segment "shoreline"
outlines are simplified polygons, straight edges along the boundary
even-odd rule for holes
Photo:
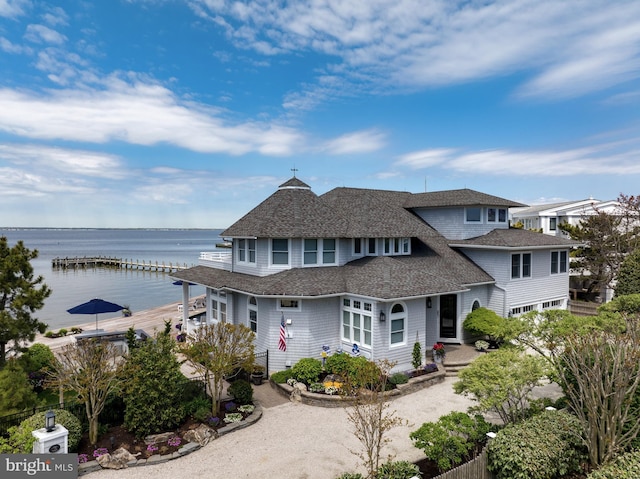
[[[175,325],[182,322],[182,314],[178,309],[181,301],[175,301],[164,305],[135,312],[130,316],[127,317],[123,316],[101,319],[98,314],[98,329],[108,332],[126,331],[131,327],[144,330],[148,335],[153,336],[154,332],[164,328],[164,322],[167,320],[171,321],[172,331],[172,336],[178,333]],[[41,334],[37,334],[34,341],[28,343],[29,346],[36,343],[44,344],[50,347],[52,351],[60,348],[73,341],[74,335],[72,334],[56,338],[48,338]],[[81,328],[85,332],[92,331],[96,329],[95,315],[86,315],[90,320],[63,328],[69,330],[73,327]],[[199,309],[191,312],[191,314],[204,312],[206,309]],[[190,303],[203,296],[190,297]]]

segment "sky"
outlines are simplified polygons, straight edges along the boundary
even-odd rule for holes
[[[596,198],[604,201],[640,192],[640,2],[619,0],[296,0],[229,1],[225,0],[0,0],[0,227],[175,228],[225,228],[247,213],[295,174],[319,195],[338,186],[418,192],[468,188],[528,204]]]

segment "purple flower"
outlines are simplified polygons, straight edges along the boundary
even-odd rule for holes
[[[78,463],[80,464],[88,462],[88,455],[86,454],[79,454],[78,457]]]
[[[98,457],[100,456],[108,453],[108,450],[105,448],[99,448],[93,451],[93,457],[97,458]]]
[[[158,450],[158,447],[156,445],[152,444],[151,444],[147,446],[147,451],[152,453]]]
[[[225,403],[225,410],[228,412],[232,411],[236,409],[236,404],[232,401]]]
[[[208,419],[209,424],[215,427],[216,426],[219,424],[220,420],[218,417],[212,416]]]
[[[170,438],[167,442],[168,445],[172,447],[176,447],[180,445],[181,444],[181,440],[180,437],[175,436],[175,437]]]

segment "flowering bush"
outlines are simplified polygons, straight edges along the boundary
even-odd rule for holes
[[[438,366],[434,363],[427,363],[424,367],[425,372],[430,373],[435,372],[438,370]]]
[[[86,454],[78,454],[78,463],[81,464],[88,462],[88,455]]]
[[[242,413],[251,413],[254,411],[255,407],[256,406],[248,404],[246,405],[242,405],[238,407],[238,411]]]
[[[334,386],[330,386],[325,388],[325,393],[329,395],[333,395],[337,393],[338,392],[338,388]]]
[[[288,378],[286,382],[288,385],[293,387],[298,381],[294,378]]]
[[[223,419],[225,423],[235,423],[240,422],[243,418],[241,413],[229,413],[225,415],[224,419]]]
[[[154,444],[149,444],[146,450],[149,452],[153,453],[157,451],[158,451],[158,447]]]
[[[100,456],[108,453],[108,450],[105,448],[97,448],[93,453],[93,457],[96,458]]]
[[[172,447],[176,447],[180,445],[181,444],[181,440],[180,437],[176,436],[174,436],[167,441],[167,444]]]
[[[476,349],[481,351],[485,350],[489,348],[489,344],[487,341],[481,340],[479,340],[475,342],[475,347]]]
[[[433,353],[436,357],[443,358],[445,357],[445,348],[443,343],[439,342],[438,342],[433,345]]]
[[[237,407],[236,403],[232,402],[234,401],[230,401],[226,403],[225,404],[225,411],[230,412],[234,411]]]
[[[208,419],[209,424],[213,427],[217,427],[219,425],[220,421],[220,420],[218,417],[212,416]]]

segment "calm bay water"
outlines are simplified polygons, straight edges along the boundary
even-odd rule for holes
[[[107,268],[69,269],[52,269],[51,260],[56,257],[95,256],[107,256],[145,261],[185,264],[189,266],[197,265],[200,251],[216,251],[215,244],[222,241],[219,234],[222,230],[163,230],[93,229],[0,229],[0,236],[6,236],[11,246],[21,239],[27,248],[39,250],[39,257],[32,261],[36,276],[42,275],[46,284],[52,289],[52,293],[36,316],[53,330],[95,320],[93,315],[71,315],[65,310],[94,298],[99,298],[129,307],[134,312],[182,300],[182,288],[172,284],[172,280],[167,273],[136,270],[122,270]],[[204,288],[197,286],[191,286],[191,296],[203,294]],[[120,313],[99,314],[98,319],[117,317]]]

